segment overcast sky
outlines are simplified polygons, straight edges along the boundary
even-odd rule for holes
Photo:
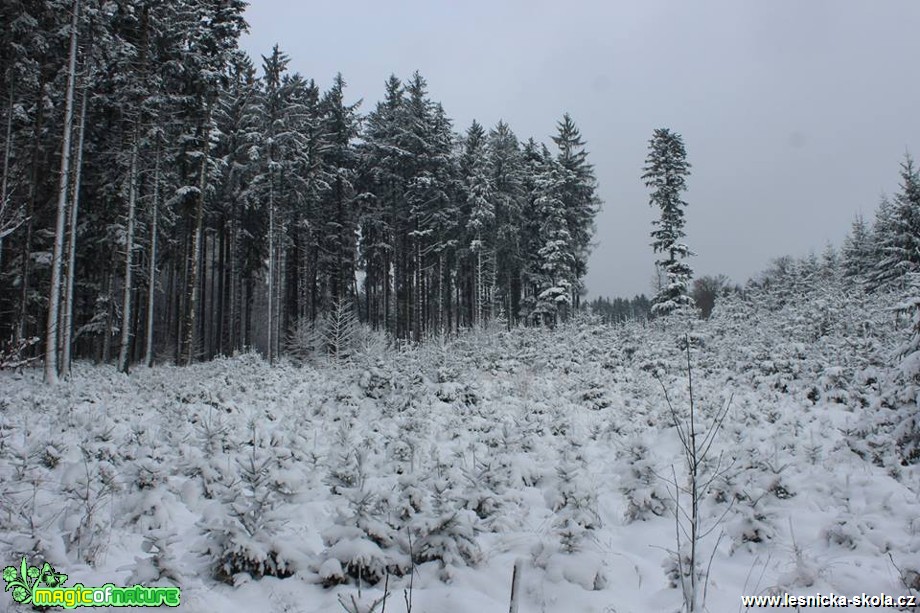
[[[522,141],[531,136],[548,143],[563,112],[571,113],[588,144],[603,199],[587,281],[589,295],[623,296],[650,292],[654,257],[649,246],[653,211],[639,176],[653,129],[666,126],[683,135],[692,169],[687,195],[687,243],[698,255],[690,260],[697,275],[723,273],[741,283],[764,268],[774,256],[821,251],[828,240],[839,246],[856,212],[871,218],[881,194],[897,191],[899,165],[906,150],[920,157],[920,0],[746,0],[703,1],[381,0],[322,1],[252,0],[246,15],[251,30],[241,42],[258,63],[276,42],[292,58],[289,67],[327,88],[337,71],[346,77],[348,100],[363,99],[362,111],[372,111],[391,72],[404,79],[417,69],[428,81],[432,98],[442,102],[460,132],[476,118],[487,127],[505,119]]]

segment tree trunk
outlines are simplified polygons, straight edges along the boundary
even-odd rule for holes
[[[72,193],[73,201],[70,208],[67,253],[67,264],[65,282],[65,296],[64,307],[61,368],[61,376],[69,377],[72,357],[73,311],[75,275],[76,271],[75,265],[78,215],[80,199],[80,190],[85,134],[85,122],[88,99],[88,83],[84,83],[82,95],[77,148],[77,157],[74,174]]]
[[[12,78],[10,81],[7,123],[5,133],[2,176],[0,180],[0,271],[2,271],[3,243],[5,238],[15,227],[13,219],[6,219],[12,215],[11,203],[7,196],[10,160],[12,155],[13,134],[12,129],[13,122],[14,90]]]
[[[230,334],[229,345],[231,350],[235,351],[242,348],[241,312],[242,308],[242,282],[238,255],[239,247],[238,214],[234,205],[234,212],[231,220],[230,251]]]
[[[154,362],[154,334],[155,294],[157,271],[157,254],[158,214],[159,188],[160,184],[160,149],[157,145],[154,170],[153,189],[152,214],[150,236],[150,254],[146,322],[145,363],[148,367],[152,367]]]
[[[489,314],[489,319],[493,320],[498,314],[499,309],[496,308],[497,285],[497,268],[496,253],[494,249],[492,249],[489,255],[489,287],[488,292]]]
[[[287,324],[286,311],[284,307],[286,303],[286,293],[287,269],[288,265],[287,258],[287,251],[284,246],[283,239],[278,246],[279,255],[278,270],[278,276],[276,304],[275,343],[273,353],[277,358],[281,353],[281,344],[282,334]],[[282,238],[287,234],[283,224],[282,226],[281,235]]]
[[[244,344],[246,348],[251,347],[252,343],[251,334],[252,336],[252,319],[251,317],[252,309],[253,289],[252,276],[247,274],[245,286],[246,293],[245,308],[245,327],[243,331]]]
[[[128,181],[128,204],[123,297],[123,323],[121,333],[118,370],[126,375],[129,371],[132,330],[133,266],[134,234],[137,187],[137,163],[139,144],[139,131],[136,122],[133,130]]]
[[[174,260],[172,279],[172,292],[168,295],[173,296],[172,300],[174,317],[171,321],[174,346],[174,362],[179,366],[183,361],[183,337],[185,332],[186,310],[189,267],[188,259],[190,236],[190,229],[183,229],[182,234],[183,241],[181,245],[181,249]],[[179,291],[181,286],[183,290]]]
[[[31,272],[33,217],[38,197],[39,177],[41,173],[40,162],[40,156],[42,152],[41,137],[44,124],[44,89],[46,85],[44,74],[41,70],[39,74],[38,95],[35,104],[37,111],[33,128],[31,168],[29,186],[29,195],[26,206],[25,219],[26,228],[21,253],[21,279],[19,311],[15,331],[15,337],[17,344],[26,338],[29,309],[29,296]]]
[[[227,244],[226,235],[226,222],[222,220],[218,244],[217,274],[216,305],[214,309],[212,326],[215,334],[215,348],[218,355],[224,355],[225,322],[226,284],[225,257]]]
[[[417,239],[415,243],[414,257],[415,273],[414,277],[415,281],[415,285],[413,297],[412,323],[413,329],[413,336],[416,343],[421,342],[421,308],[423,299],[422,284],[422,274],[421,241]]]
[[[59,181],[57,210],[55,228],[55,240],[53,249],[51,282],[47,322],[44,373],[45,382],[51,384],[57,383],[59,379],[59,365],[58,336],[60,317],[60,308],[64,237],[71,155],[71,144],[73,128],[73,109],[76,74],[77,41],[79,18],[80,0],[75,0],[71,25],[67,88],[64,121],[64,130],[62,146],[62,156]]]
[[[395,329],[391,324],[391,315],[393,311],[391,304],[393,293],[391,286],[391,256],[389,252],[385,255],[383,275],[383,299],[384,321],[383,320],[384,330],[393,335]]]
[[[273,356],[274,292],[275,258],[275,232],[274,199],[273,179],[271,166],[272,162],[269,155],[269,260],[268,283],[268,309],[267,332],[267,355],[270,366],[272,364],[274,355]]]
[[[208,310],[208,263],[209,251],[208,247],[209,241],[208,236],[208,232],[202,229],[202,247],[200,255],[199,268],[199,302],[200,306],[199,311],[200,316],[198,325],[197,336],[200,342],[199,351],[199,357],[203,357],[206,361],[210,359],[207,331],[207,319],[205,316]]]
[[[439,335],[445,332],[445,326],[443,325],[444,315],[444,286],[444,257],[443,253],[439,253],[438,262],[437,304],[436,323],[436,331]]]
[[[208,102],[203,128],[202,158],[199,176],[199,183],[198,198],[196,206],[192,252],[189,259],[191,268],[189,275],[189,303],[187,308],[186,335],[186,348],[185,364],[190,365],[195,358],[197,317],[198,305],[200,298],[200,259],[202,247],[204,216],[204,204],[207,187],[210,144],[211,114],[211,106]]]
[[[110,361],[113,332],[113,326],[115,318],[113,296],[115,289],[115,277],[116,261],[115,263],[114,252],[109,265],[109,272],[106,276],[105,289],[105,293],[107,297],[107,311],[106,322],[102,347],[102,362],[106,364]]]
[[[318,248],[315,243],[315,238],[310,242],[314,242],[311,246],[311,269],[310,274],[311,278],[310,291],[310,314],[311,322],[315,322],[317,317],[318,289],[318,261],[319,259]]]
[[[483,271],[481,241],[478,234],[477,239],[480,245],[477,249],[476,287],[475,293],[476,299],[476,319],[475,324],[481,327],[483,322],[483,307],[484,299],[482,275]]]

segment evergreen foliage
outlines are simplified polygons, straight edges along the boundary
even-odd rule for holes
[[[0,119],[3,157],[0,205],[0,339],[18,351],[21,364],[40,357],[32,337],[44,343],[49,382],[68,374],[72,358],[114,362],[126,373],[134,363],[168,359],[180,365],[255,348],[272,361],[288,353],[290,334],[319,328],[326,315],[345,303],[362,323],[400,340],[418,341],[496,322],[506,326],[563,320],[579,307],[598,202],[594,176],[582,136],[569,114],[559,121],[555,155],[532,141],[523,146],[505,121],[489,130],[476,123],[461,137],[421,74],[386,80],[383,99],[364,116],[349,98],[343,75],[336,75],[327,91],[291,69],[292,59],[276,45],[256,63],[239,49],[244,1],[174,0],[159,3],[44,0],[3,4],[1,19],[10,26],[0,37]]]
[[[873,251],[873,243],[870,229],[861,215],[857,215],[854,219],[850,232],[844,241],[842,252],[844,269],[844,276],[857,282],[865,282],[867,274],[871,271]]]
[[[920,266],[920,175],[914,165],[913,159],[908,153],[901,165],[901,179],[900,190],[894,197],[890,211],[880,207],[881,218],[878,222],[880,257],[876,265],[876,273],[875,278],[883,282],[900,282],[909,273],[917,271]]]
[[[656,129],[649,143],[649,151],[643,171],[642,178],[646,186],[652,189],[649,204],[662,210],[660,219],[652,222],[657,228],[651,232],[653,251],[664,255],[655,263],[664,274],[664,280],[652,302],[651,311],[653,315],[664,315],[693,304],[689,294],[692,269],[684,260],[693,254],[682,241],[685,236],[684,227],[684,209],[688,204],[681,199],[681,193],[687,190],[686,179],[690,174],[690,168],[681,136],[666,129]]]

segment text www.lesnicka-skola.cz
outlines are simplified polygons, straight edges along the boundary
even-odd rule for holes
[[[817,594],[805,596],[797,596],[786,593],[781,595],[759,596],[742,596],[742,606],[756,608],[791,608],[804,607],[827,608],[879,608],[886,607],[909,608],[916,607],[918,602],[917,597],[912,595],[892,596],[883,593],[874,595],[864,594],[853,596],[847,596],[835,594]]]

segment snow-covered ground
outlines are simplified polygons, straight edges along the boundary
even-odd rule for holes
[[[701,496],[703,570],[709,574],[706,602],[710,611],[740,611],[742,594],[907,594],[920,569],[920,482],[917,465],[903,464],[898,456],[897,403],[900,399],[892,348],[906,333],[878,303],[815,298],[794,308],[766,300],[758,303],[727,299],[709,321],[606,327],[584,320],[557,329],[477,333],[398,352],[364,351],[346,362],[268,365],[252,354],[187,367],[160,366],[123,375],[108,367],[77,364],[72,380],[52,388],[42,385],[39,371],[0,374],[0,566],[17,562],[22,553],[52,564],[75,584],[179,584],[186,611],[345,611],[338,597],[368,604],[389,589],[386,612],[406,612],[410,586],[412,613],[508,611],[514,561],[522,563],[520,613],[549,611],[618,613],[679,610],[682,601],[675,558],[675,504],[666,480],[686,481],[683,455],[665,393],[683,418],[689,405],[686,344],[688,329],[698,429],[705,430],[720,408],[732,401],[703,473],[721,472]]]

